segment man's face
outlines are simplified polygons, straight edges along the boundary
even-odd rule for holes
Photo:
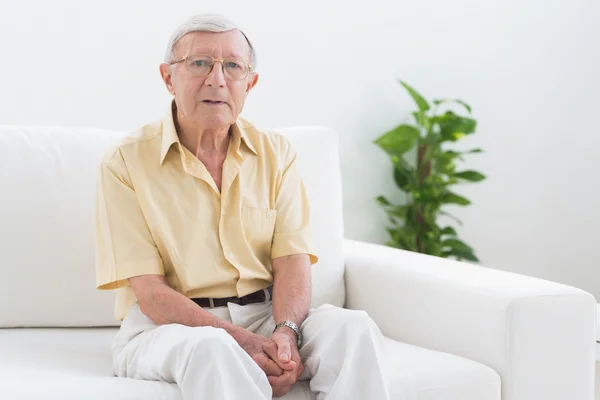
[[[237,80],[229,78],[223,71],[222,62],[216,62],[210,74],[206,76],[198,76],[188,70],[185,61],[172,65],[162,64],[160,68],[163,79],[170,93],[174,96],[179,113],[187,120],[193,121],[204,128],[215,129],[227,127],[235,122],[243,108],[246,96],[258,80],[258,74],[249,71],[247,78]],[[195,32],[185,35],[177,44],[173,61],[196,55],[208,55],[216,59],[231,58],[244,60],[249,65],[251,61],[249,45],[241,32],[237,30],[219,33],[205,32]]]

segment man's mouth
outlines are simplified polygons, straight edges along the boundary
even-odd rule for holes
[[[221,101],[205,100],[201,101],[206,104],[217,105],[226,104],[225,102]]]

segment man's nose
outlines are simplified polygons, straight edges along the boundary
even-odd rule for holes
[[[215,61],[212,70],[206,79],[205,84],[209,86],[221,87],[224,86],[226,82],[223,70],[223,64],[219,61]]]

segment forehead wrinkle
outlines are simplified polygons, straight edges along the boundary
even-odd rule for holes
[[[186,54],[203,55],[214,55],[217,48],[203,45],[204,46],[198,46],[190,48],[189,52]],[[234,50],[222,55],[226,58],[243,58],[240,52]]]
[[[229,58],[238,58],[250,62],[250,60],[245,60],[249,57],[250,53],[247,42],[241,33],[241,41],[239,37],[233,43],[231,42],[220,43],[204,36],[204,38],[200,35],[195,35],[193,32],[188,35],[184,36],[180,42],[181,46],[177,48],[181,50],[185,49],[187,53],[181,54],[182,57],[187,55],[196,54],[204,54],[213,56],[217,51],[222,57]],[[227,49],[224,49],[223,44],[227,45]]]
[[[212,45],[208,44],[203,44],[201,45],[193,45],[189,46],[187,54],[194,54],[199,55],[197,54],[213,55],[213,57],[215,53],[221,53],[222,56],[226,58],[243,58],[242,53],[238,49],[234,49],[229,51],[224,51],[220,46],[216,44]]]

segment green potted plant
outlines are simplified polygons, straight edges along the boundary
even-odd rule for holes
[[[461,260],[479,261],[471,247],[459,238],[456,229],[452,226],[440,226],[437,221],[442,214],[454,220],[460,225],[460,221],[442,208],[446,205],[451,204],[462,206],[471,204],[470,200],[454,192],[452,186],[465,182],[479,182],[485,179],[485,175],[473,170],[457,170],[457,163],[464,160],[466,154],[481,153],[481,149],[459,151],[447,148],[453,143],[476,131],[476,119],[455,113],[451,110],[442,111],[443,107],[453,104],[462,107],[471,115],[471,107],[463,101],[456,99],[433,100],[433,107],[413,88],[404,82],[400,81],[416,104],[418,109],[412,113],[414,124],[402,124],[385,133],[373,142],[390,155],[393,166],[393,177],[396,184],[406,195],[406,203],[397,205],[383,196],[377,196],[376,201],[386,212],[390,225],[386,228],[391,240],[386,245],[411,251]]]

